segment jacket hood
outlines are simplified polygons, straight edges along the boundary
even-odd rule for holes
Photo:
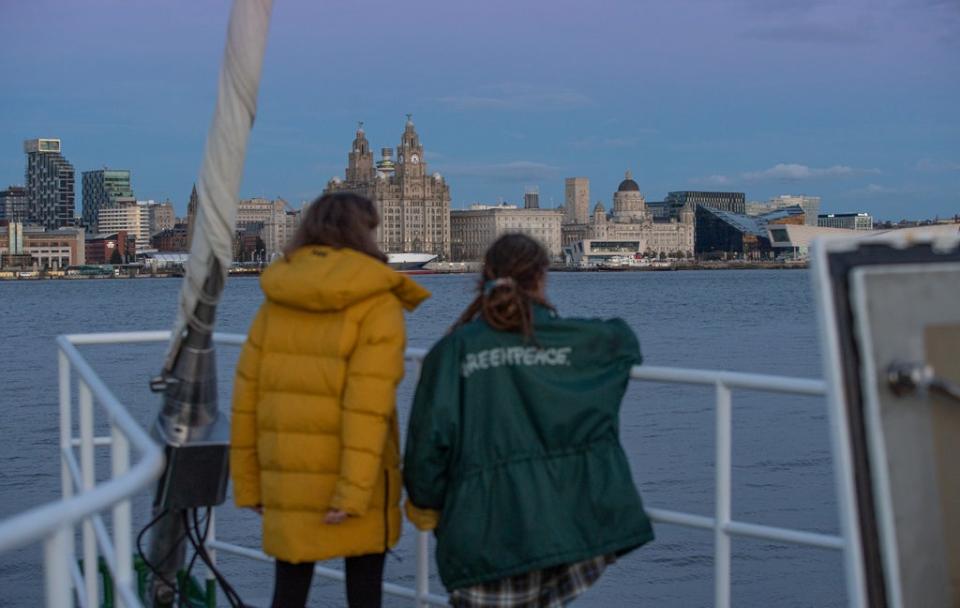
[[[265,270],[260,280],[261,286],[268,300],[285,306],[318,312],[340,310],[380,293],[388,291],[393,292],[407,310],[412,310],[431,295],[428,291],[408,277],[393,270],[385,264],[369,256],[350,249],[336,249],[325,246],[307,246],[297,250],[287,258],[278,259]]]

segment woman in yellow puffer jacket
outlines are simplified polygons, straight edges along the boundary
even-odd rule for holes
[[[387,267],[385,255],[375,246],[374,231],[380,220],[371,201],[351,194],[333,194],[320,197],[305,210],[303,220],[284,258],[270,265],[260,280],[266,299],[254,320],[238,362],[233,397],[231,469],[236,505],[257,510],[263,517],[263,549],[277,559],[273,607],[303,607],[306,601],[315,561],[345,556],[348,604],[352,607],[379,606],[384,554],[399,539],[401,524],[399,505],[401,487],[398,426],[395,409],[395,390],[403,375],[405,338],[403,309],[411,310],[430,295],[420,285]]]

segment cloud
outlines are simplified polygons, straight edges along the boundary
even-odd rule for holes
[[[934,173],[953,172],[960,171],[960,162],[949,161],[945,160],[938,160],[927,158],[923,158],[916,163],[915,168],[917,171],[929,173]]]
[[[859,169],[844,165],[835,165],[824,168],[813,168],[806,165],[794,163],[779,163],[773,167],[760,171],[745,172],[740,175],[744,181],[765,181],[769,180],[790,181],[830,178],[842,178],[865,174],[880,174],[879,169]]]
[[[437,168],[441,173],[452,176],[461,177],[476,177],[513,182],[533,182],[557,178],[560,173],[560,168],[555,166],[539,162],[524,160],[511,161],[513,162],[488,164],[480,163],[452,164]]]
[[[501,84],[483,87],[475,93],[441,97],[437,101],[458,110],[472,110],[567,109],[586,106],[592,102],[588,96],[571,89],[553,89],[531,85]]]
[[[821,179],[830,179],[851,177],[868,174],[880,174],[880,169],[861,169],[843,165],[835,165],[823,168],[817,168],[795,163],[779,163],[765,170],[743,172],[736,176],[730,176],[718,174],[692,179],[691,182],[696,184],[719,185],[726,185],[740,181],[750,182],[765,181],[797,181]]]

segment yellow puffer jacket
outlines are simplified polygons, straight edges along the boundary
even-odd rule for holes
[[[236,504],[241,507],[263,506],[263,551],[282,560],[294,563],[382,552],[398,541],[401,525],[399,502],[401,491],[398,425],[395,410],[395,388],[403,376],[405,337],[403,308],[411,310],[430,295],[424,288],[375,259],[352,250],[313,246],[299,249],[287,260],[275,261],[260,278],[266,301],[257,313],[238,362],[233,399],[231,469]],[[323,522],[327,509],[340,509],[351,515],[342,524],[328,525]]]

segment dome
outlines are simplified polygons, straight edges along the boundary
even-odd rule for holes
[[[625,179],[620,183],[618,188],[618,192],[639,192],[640,190],[639,185],[632,179],[632,175],[630,171],[627,171],[625,175]]]

